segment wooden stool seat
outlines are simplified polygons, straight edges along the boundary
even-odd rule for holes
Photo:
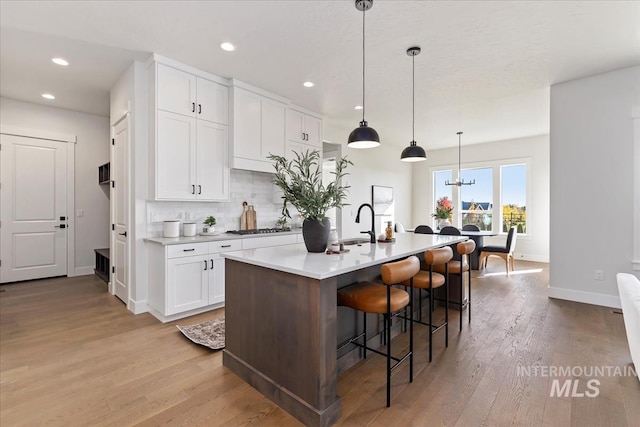
[[[414,288],[425,289],[433,289],[438,288],[444,285],[446,281],[444,274],[432,273],[433,283],[430,283],[429,276],[429,272],[421,270],[422,271],[418,272],[414,278]],[[409,286],[408,280],[407,282],[403,283],[404,285]]]
[[[461,272],[465,272],[469,271],[469,265],[466,258],[462,261],[454,260],[448,262],[448,269],[449,273],[456,274],[460,274]],[[441,264],[442,265],[434,265],[433,270],[436,272],[444,274],[445,272],[445,265]]]
[[[337,301],[339,306],[346,306],[356,310],[371,313],[383,314],[387,313],[387,285],[383,285],[370,282],[361,282],[354,285],[338,290]],[[391,295],[390,311],[395,313],[409,304],[409,294],[402,289],[390,287]]]

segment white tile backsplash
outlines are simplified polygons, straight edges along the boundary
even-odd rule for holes
[[[253,206],[257,214],[257,224],[259,228],[274,227],[281,214],[282,206],[275,186],[272,182],[274,174],[232,169],[230,175],[230,202],[201,202],[193,201],[187,202],[151,201],[147,202],[147,237],[161,237],[163,232],[163,220],[181,220],[180,232],[182,236],[182,222],[197,222],[197,232],[202,231],[203,220],[212,214],[217,220],[216,230],[225,231],[239,229],[240,218],[243,210],[242,205],[244,201]],[[289,223],[295,222],[289,219]]]

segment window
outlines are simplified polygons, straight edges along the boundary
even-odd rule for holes
[[[435,213],[436,200],[446,196],[449,200],[453,200],[452,195],[453,191],[452,186],[445,185],[445,181],[452,181],[452,170],[440,170],[442,171],[437,171],[433,174],[434,178],[434,202],[433,204]],[[438,220],[434,218],[434,225],[437,226]]]
[[[493,220],[493,168],[487,167],[488,168],[465,169],[461,170],[461,178],[465,181],[476,181],[473,185],[460,187],[460,196],[459,211],[461,215],[461,226],[469,224],[475,224],[482,230],[492,230]]]
[[[502,217],[502,231],[506,232],[513,226],[517,226],[517,233],[525,234],[527,229],[526,202],[526,183],[527,169],[525,164],[501,166],[501,195]]]
[[[467,182],[475,179],[475,184],[468,186],[447,186],[443,183],[447,180],[451,181],[457,170],[444,169],[439,171],[436,167],[432,169],[434,186],[432,212],[435,211],[436,201],[443,196],[450,198],[456,207],[453,213],[454,225],[461,227],[467,224],[475,224],[482,230],[492,230],[507,233],[511,226],[516,226],[518,234],[527,234],[527,225],[528,175],[530,171],[530,159],[518,159],[516,160],[488,162],[473,164],[478,167],[464,169],[460,170],[460,178]],[[499,206],[500,210],[494,212],[493,206]]]

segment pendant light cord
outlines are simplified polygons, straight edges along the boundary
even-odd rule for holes
[[[458,178],[458,182],[462,182],[461,179],[461,140],[461,134],[460,132],[458,133],[459,139],[459,161]]]
[[[412,140],[411,145],[415,145],[415,53],[412,57]]]
[[[363,59],[363,66],[362,75],[363,87],[362,94],[363,92],[362,117],[362,121],[364,124],[365,118],[365,16],[366,8],[363,8],[363,27],[362,31],[363,37],[362,55]]]

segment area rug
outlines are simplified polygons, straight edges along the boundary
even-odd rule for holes
[[[181,333],[185,335],[190,340],[195,343],[209,348],[215,350],[223,349],[225,346],[225,317],[224,316],[210,320],[197,324],[189,326],[177,326]]]

